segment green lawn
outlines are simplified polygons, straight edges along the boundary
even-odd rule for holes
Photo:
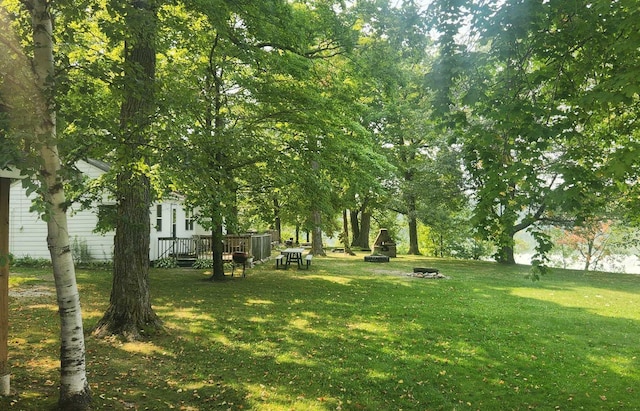
[[[640,410],[640,276],[555,270],[537,283],[524,278],[529,267],[401,256],[388,263],[364,263],[362,256],[352,257],[331,253],[326,258],[316,257],[310,270],[275,270],[273,261],[249,270],[246,277],[218,283],[203,281],[207,274],[199,269],[152,270],[152,294],[155,308],[166,324],[168,332],[145,343],[125,343],[87,338],[88,371],[96,410],[215,410],[219,409],[284,410],[580,410]],[[43,410],[57,401],[58,321],[54,295],[25,295],[25,291],[54,291],[50,273],[43,270],[17,268],[12,271],[10,350],[13,396],[0,399],[0,409]],[[77,272],[87,330],[94,325],[106,308],[110,287],[110,272]],[[416,266],[436,266],[449,278],[437,280],[411,278],[406,275]]]

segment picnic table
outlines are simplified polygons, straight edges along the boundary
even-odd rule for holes
[[[302,268],[302,260],[303,262],[302,253],[304,252],[304,248],[287,248],[281,252],[285,257],[285,268],[288,268],[292,262],[297,262],[298,268]]]

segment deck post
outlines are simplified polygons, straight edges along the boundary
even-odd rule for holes
[[[8,363],[8,317],[9,313],[8,300],[9,258],[9,204],[10,182],[9,178],[0,177],[0,395],[5,396],[10,395],[10,369]]]

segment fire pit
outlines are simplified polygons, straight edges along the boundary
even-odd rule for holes
[[[439,269],[435,268],[422,268],[413,268],[413,273],[408,274],[408,276],[419,278],[430,279],[444,279],[449,278],[444,275],[440,273]]]
[[[383,255],[367,255],[369,256],[364,256],[364,261],[367,262],[389,262],[389,256]]]

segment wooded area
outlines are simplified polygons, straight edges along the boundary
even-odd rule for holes
[[[17,0],[0,4],[0,166],[16,165],[42,198],[35,206],[54,226],[63,228],[68,201],[84,201],[107,194],[117,203],[114,278],[111,305],[96,332],[138,338],[141,328],[163,328],[149,301],[148,275],[149,207],[152,199],[174,191],[182,194],[202,225],[211,230],[214,247],[213,280],[223,278],[222,235],[254,228],[280,229],[284,225],[310,233],[313,255],[323,255],[323,234],[339,235],[346,246],[369,248],[371,223],[397,234],[407,226],[410,252],[475,259],[493,252],[496,261],[514,264],[515,234],[526,230],[537,242],[533,276],[543,273],[559,231],[574,234],[582,227],[628,227],[638,223],[639,134],[638,130],[640,13],[635,0],[459,2],[452,0],[390,2],[378,0],[352,2],[277,0],[255,2],[213,1],[171,2],[152,0],[122,2]],[[87,187],[72,167],[77,159],[96,158],[113,165],[104,179]],[[61,284],[74,276],[64,229],[61,237],[49,238],[60,259]],[[61,405],[79,396],[78,409],[83,409],[86,381],[80,378],[62,396]],[[633,246],[635,237],[629,233],[619,247]]]

